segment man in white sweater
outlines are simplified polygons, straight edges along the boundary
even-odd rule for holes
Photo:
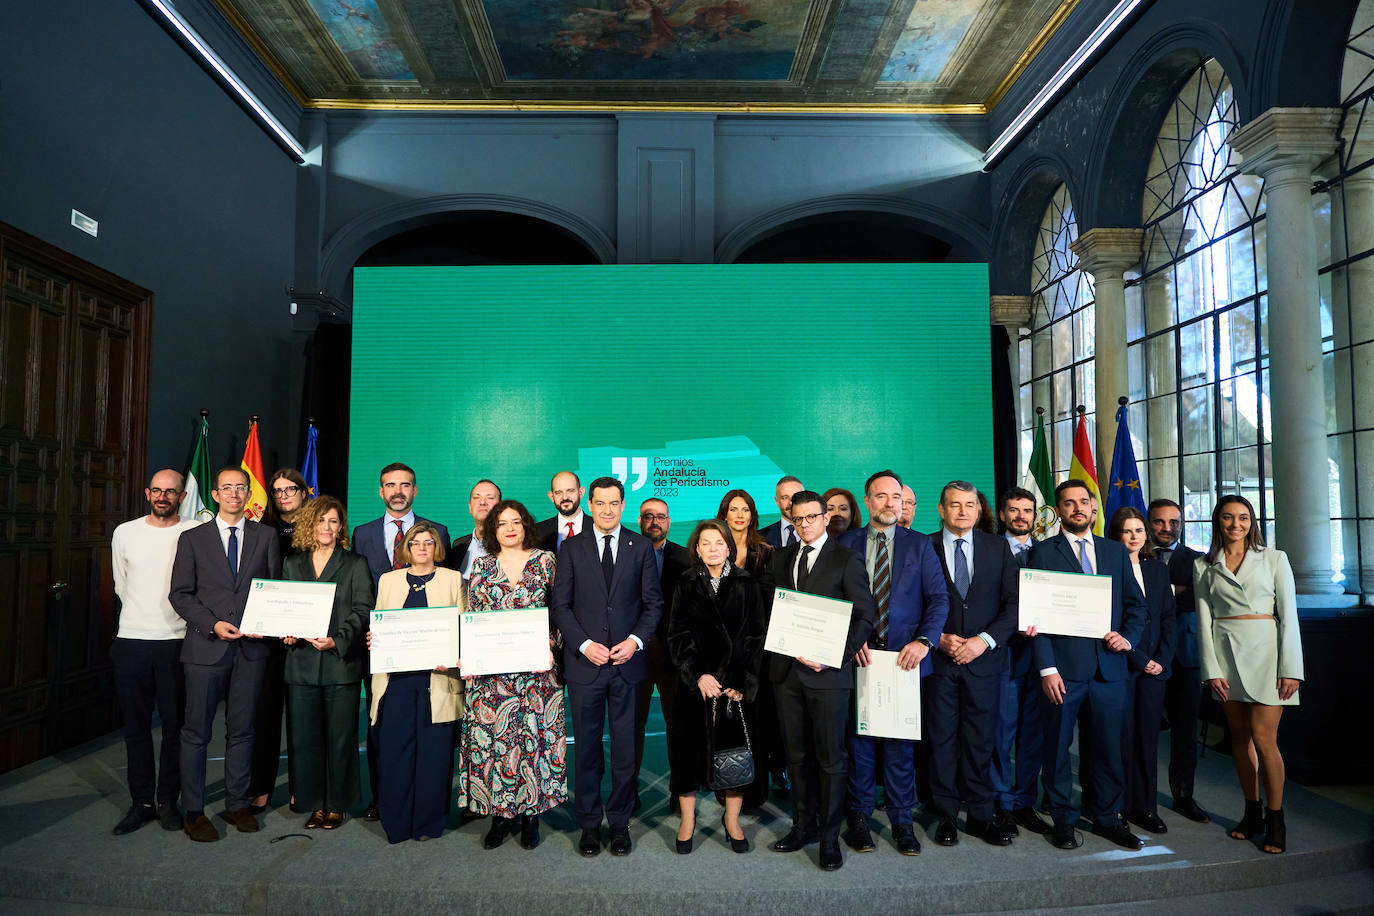
[[[112,831],[117,835],[128,834],[156,818],[165,830],[180,830],[183,822],[177,806],[180,785],[180,734],[184,713],[184,678],[180,655],[187,622],[174,611],[168,599],[173,562],[180,534],[200,522],[178,518],[183,491],[183,475],[173,470],[162,470],[154,474],[145,492],[150,508],[149,514],[117,526],[112,537],[112,560],[115,590],[122,604],[116,637],[110,651],[116,690],[123,714],[128,780],[133,805]],[[156,706],[162,724],[160,766],[155,770],[151,716]]]

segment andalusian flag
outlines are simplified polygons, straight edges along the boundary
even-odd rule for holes
[[[319,494],[317,448],[317,438],[318,432],[313,422],[308,422],[306,451],[302,464],[302,474],[306,483],[308,499],[315,499]]]
[[[208,417],[206,412],[202,411],[200,432],[190,465],[185,478],[184,491],[179,514],[184,519],[206,522],[214,518],[219,508],[212,495],[214,485],[208,447]]]
[[[1116,415],[1117,429],[1110,475],[1105,514],[1108,520],[1122,507],[1132,506],[1145,515],[1146,509],[1127,419],[1127,409],[1124,405],[1119,407]]]
[[[1075,433],[1072,458],[1069,476],[1085,482],[1099,506],[1099,510],[1093,526],[1094,536],[1103,536],[1105,525],[1101,498],[1090,441],[1086,425],[1086,413],[1080,413]]]
[[[1046,439],[1043,411],[1038,417],[1032,450],[1023,483],[1024,488],[1034,495],[1036,504],[1036,520],[1031,534],[1038,539],[1044,539],[1056,532],[1059,520],[1053,503],[1054,495],[1053,472]]]
[[[257,428],[257,419],[255,415],[250,422],[250,427],[240,468],[248,475],[250,490],[244,513],[249,520],[262,522],[265,518],[267,510],[267,501]]]

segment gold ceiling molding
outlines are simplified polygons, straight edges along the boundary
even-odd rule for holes
[[[984,104],[916,104],[882,103],[809,104],[777,102],[693,102],[675,103],[626,101],[614,102],[590,101],[515,100],[439,101],[401,100],[392,101],[337,99],[312,99],[305,104],[307,108],[328,110],[449,111],[540,111],[595,112],[639,111],[656,112],[842,114],[915,114],[980,115],[989,112]]]
[[[1006,76],[983,104],[989,111],[997,105],[1016,81],[1020,77],[1077,5],[1078,0],[1065,0],[1014,64]]]

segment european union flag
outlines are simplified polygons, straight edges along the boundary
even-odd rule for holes
[[[1144,516],[1146,509],[1127,421],[1127,408],[1124,404],[1118,407],[1116,415],[1117,429],[1106,501],[1106,517],[1108,521],[1119,508],[1129,506],[1137,508]]]
[[[318,495],[318,467],[316,441],[317,437],[317,430],[313,423],[309,423],[307,431],[307,442],[305,456],[302,462],[302,474],[306,482],[308,498],[313,499]]]

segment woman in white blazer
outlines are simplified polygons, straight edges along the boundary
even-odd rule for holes
[[[1221,701],[1231,730],[1233,762],[1245,797],[1245,814],[1229,835],[1246,840],[1264,832],[1263,851],[1281,854],[1287,846],[1282,804],[1285,770],[1277,744],[1277,731],[1283,706],[1298,704],[1298,688],[1304,677],[1294,578],[1289,562],[1283,551],[1265,548],[1252,505],[1243,496],[1222,496],[1213,511],[1211,548],[1195,562],[1194,572],[1201,676]],[[1262,781],[1268,808],[1261,809],[1260,785]]]
[[[381,823],[391,844],[413,839],[422,841],[442,835],[451,793],[455,724],[463,710],[462,683],[457,670],[440,666],[431,671],[372,673],[371,721],[378,729],[380,778],[378,803]],[[383,574],[378,583],[376,610],[453,607],[457,616],[467,605],[460,573],[436,565],[444,558],[443,538],[434,523],[419,520],[404,536],[400,557],[409,566]],[[369,650],[385,652],[385,645],[368,635]]]

